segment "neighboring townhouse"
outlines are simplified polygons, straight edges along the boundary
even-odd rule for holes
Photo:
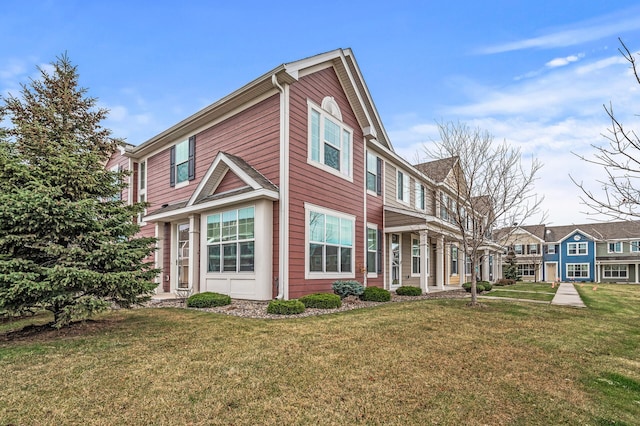
[[[131,170],[129,189],[123,196],[129,201],[146,201],[151,205],[140,219],[142,234],[159,238],[154,260],[161,272],[157,293],[216,291],[237,298],[260,300],[297,298],[309,293],[330,291],[335,280],[358,280],[366,285],[394,289],[401,285],[420,285],[424,290],[460,282],[462,253],[452,251],[459,237],[453,227],[437,214],[441,194],[452,189],[406,162],[395,153],[351,50],[340,49],[280,66],[143,143],[114,153],[107,166]],[[486,277],[495,273],[487,255]]]
[[[537,237],[544,236],[544,246],[542,258],[542,280],[547,281],[613,282],[632,283],[640,283],[640,221],[620,221],[615,222],[559,226],[549,226],[521,227],[528,230],[535,229]],[[520,261],[525,262],[524,258],[517,257],[520,271]],[[541,235],[539,229],[545,230]]]
[[[531,281],[533,282],[542,281],[544,276],[543,267],[543,251],[545,248],[545,242],[544,237],[545,229],[544,225],[535,225],[531,226],[520,226],[503,230],[497,235],[497,239],[505,246],[504,253],[506,255],[510,252],[515,255],[518,275],[524,281]]]

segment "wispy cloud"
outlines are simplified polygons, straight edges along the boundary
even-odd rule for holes
[[[578,61],[584,57],[584,53],[581,53],[577,55],[572,55],[565,57],[557,58],[553,59],[544,65],[549,68],[553,68],[565,66],[571,63]]]
[[[635,7],[624,11],[577,23],[566,28],[555,31],[549,30],[547,34],[535,37],[487,46],[476,50],[477,54],[493,54],[526,49],[544,49],[573,46],[613,36],[618,36],[626,32],[640,29],[640,9]]]

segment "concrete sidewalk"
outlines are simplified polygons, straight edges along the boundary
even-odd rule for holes
[[[582,308],[586,308],[586,306],[583,302],[579,294],[572,283],[560,283],[557,291],[551,303],[553,305],[558,305],[574,307]]]

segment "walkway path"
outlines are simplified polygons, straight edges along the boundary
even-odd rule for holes
[[[560,283],[556,294],[551,302],[552,305],[559,305],[582,308],[586,308],[586,306],[583,302],[579,294],[572,283]]]

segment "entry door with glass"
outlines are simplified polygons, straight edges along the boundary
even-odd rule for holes
[[[177,254],[176,258],[177,270],[177,287],[180,289],[185,289],[189,288],[189,229],[190,231],[189,223],[185,223],[183,224],[178,224],[177,229]]]
[[[393,288],[397,287],[401,285],[400,260],[401,252],[400,235],[398,234],[391,234],[390,253],[390,271],[391,287]]]

